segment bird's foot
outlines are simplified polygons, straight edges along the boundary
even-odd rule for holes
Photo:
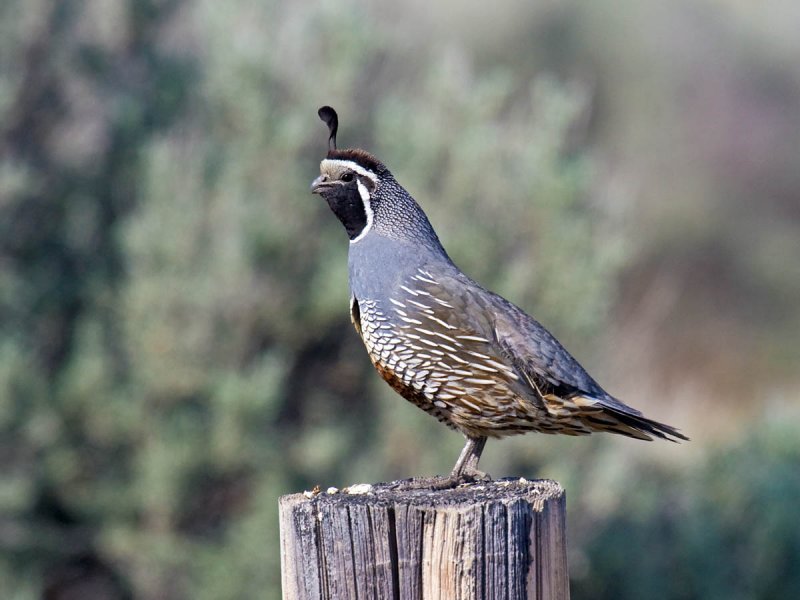
[[[419,490],[425,489],[434,491],[439,490],[453,489],[461,485],[481,481],[488,481],[492,478],[484,472],[476,471],[459,475],[451,474],[447,476],[438,476],[426,478],[417,478],[405,480],[390,484],[386,487],[394,491]]]
[[[462,482],[451,476],[446,477],[438,476],[433,477],[417,478],[403,480],[391,483],[386,486],[389,490],[398,491],[423,490],[423,489],[432,490],[450,489],[458,486]]]

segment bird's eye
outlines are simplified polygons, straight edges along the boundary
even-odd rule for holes
[[[352,172],[345,172],[341,177],[341,181],[345,182],[349,182],[353,181],[354,175]]]

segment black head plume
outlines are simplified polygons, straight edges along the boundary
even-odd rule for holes
[[[338,127],[338,116],[335,110],[329,106],[323,106],[317,111],[320,118],[327,126],[330,132],[329,139],[329,150],[336,150],[336,138]]]

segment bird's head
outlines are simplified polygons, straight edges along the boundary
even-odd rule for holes
[[[320,175],[312,182],[311,191],[323,197],[345,228],[353,245],[371,233],[403,242],[424,245],[444,254],[441,245],[426,216],[414,199],[395,179],[385,165],[369,153],[360,149],[337,149],[336,142],[338,119],[336,111],[327,105],[317,111],[321,119],[327,124],[329,131],[329,148],[326,158],[320,163]]]
[[[371,230],[374,220],[373,199],[384,177],[392,177],[386,167],[366,151],[358,149],[347,149],[341,150],[336,148],[336,137],[338,126],[338,116],[333,108],[326,106],[319,109],[318,114],[329,127],[329,150],[326,157],[320,164],[320,175],[312,182],[311,191],[323,197],[331,209],[344,226],[351,241],[356,242],[362,238]]]
[[[328,126],[328,154],[320,164],[320,174],[311,185],[311,191],[323,197],[347,231],[351,244],[355,244],[371,234],[401,242],[426,247],[447,256],[427,217],[414,199],[397,181],[384,164],[368,152],[358,149],[340,150],[336,149],[336,133],[339,123],[336,111],[329,106],[323,106],[319,111],[319,116]]]

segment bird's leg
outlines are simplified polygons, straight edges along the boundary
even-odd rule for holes
[[[485,473],[480,472],[477,468],[483,450],[487,441],[487,437],[483,436],[474,438],[467,436],[467,440],[451,473],[450,477],[458,480],[462,480],[466,478],[474,479],[478,479],[486,477]]]
[[[464,482],[469,481],[488,478],[486,474],[476,469],[487,439],[486,437],[478,437],[474,438],[467,436],[467,441],[450,475],[446,477],[438,477],[418,479],[396,484],[391,487],[395,490],[424,489],[436,490],[453,488]]]

